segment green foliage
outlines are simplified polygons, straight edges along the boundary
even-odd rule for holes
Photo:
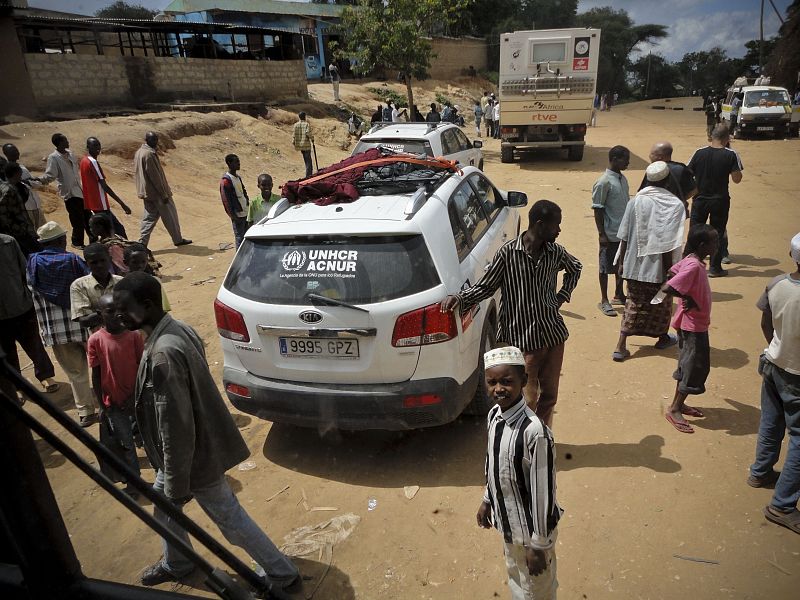
[[[396,106],[401,108],[408,106],[406,98],[390,88],[386,87],[376,88],[378,87],[367,87],[368,91],[375,95],[379,99],[385,103],[391,101]]]
[[[460,22],[461,27],[468,27],[473,34],[490,36],[495,43],[501,33],[518,30],[564,28],[573,26],[578,4],[578,0],[476,0],[465,12],[464,18]]]
[[[435,97],[437,103],[442,106],[449,105],[447,104],[452,105],[453,104],[451,99],[440,92],[436,92]]]
[[[679,78],[683,86],[688,90],[699,90],[705,93],[713,92],[717,94],[724,92],[733,82],[737,77],[743,75],[749,70],[744,59],[730,59],[722,48],[715,47],[708,51],[700,51],[685,54],[681,60],[676,63]],[[744,45],[752,44],[752,41]],[[756,55],[756,64],[758,59]]]
[[[640,56],[638,60],[631,64],[629,69],[634,81],[634,95],[639,98],[666,98],[678,96],[685,94],[684,86],[680,83],[680,78],[677,66],[658,54]]]
[[[427,77],[432,53],[430,41],[423,36],[445,23],[453,23],[472,0],[392,0],[385,5],[381,0],[360,0],[356,8],[345,7],[342,16],[342,29],[348,32],[341,47],[334,52],[335,57],[342,59],[355,59],[355,71],[361,74],[367,74],[378,68],[395,73],[403,73],[407,87],[408,105],[413,105],[412,79],[423,79]]]
[[[667,36],[667,29],[664,25],[652,24],[635,25],[625,10],[615,10],[609,7],[591,9],[576,16],[576,26],[597,28],[601,29],[600,53],[597,88],[600,93],[607,91],[625,93],[625,73],[629,63],[629,56],[637,45],[644,42],[654,42]]]
[[[96,11],[94,16],[104,18],[136,19],[147,20],[152,20],[158,11],[152,10],[140,5],[129,4],[121,0],[118,0],[112,4]]]

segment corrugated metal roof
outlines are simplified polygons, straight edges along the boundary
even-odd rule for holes
[[[215,10],[267,14],[324,17],[340,17],[344,9],[341,5],[275,0],[173,0],[163,9],[164,13],[181,14]]]
[[[233,33],[246,31],[253,32],[274,32],[298,34],[299,30],[286,27],[264,27],[227,23],[166,20],[124,19],[89,17],[52,17],[36,15],[18,15],[14,17],[15,23],[23,25],[48,25],[54,27],[83,27],[93,29],[101,29],[105,26],[109,28],[187,31],[199,30],[205,33],[215,30]]]

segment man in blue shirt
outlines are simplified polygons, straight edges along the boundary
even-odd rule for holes
[[[629,188],[627,179],[621,172],[629,167],[630,153],[626,147],[617,145],[609,150],[609,166],[593,185],[592,194],[592,207],[599,236],[599,277],[601,300],[597,307],[606,315],[613,317],[618,316],[611,304],[624,305],[625,301],[622,278],[614,267],[614,262],[620,243],[617,233],[629,199]],[[607,294],[608,276],[611,272],[615,274],[615,295],[610,303]]]

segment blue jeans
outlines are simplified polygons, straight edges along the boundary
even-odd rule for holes
[[[191,490],[203,510],[218,527],[228,542],[245,550],[264,570],[269,581],[284,587],[300,574],[297,568],[274,544],[245,511],[234,494],[223,475],[217,482],[203,489]],[[162,539],[163,557],[161,564],[164,569],[176,577],[183,577],[194,569],[193,563],[172,546]],[[155,518],[168,527],[183,540],[191,545],[188,535],[181,527],[156,507],[154,511]],[[164,476],[162,471],[158,471],[153,487],[158,492],[163,494],[164,486]]]
[[[246,217],[234,217],[231,219],[235,242],[235,248],[238,250],[244,239],[245,233],[247,232],[248,228]]]
[[[761,416],[756,453],[756,459],[751,468],[751,474],[755,477],[763,478],[769,474],[778,460],[785,430],[789,431],[788,449],[783,469],[777,482],[771,504],[775,509],[787,512],[796,508],[800,497],[800,376],[788,372],[778,367],[762,356],[760,363],[760,368],[763,378],[761,393]]]
[[[116,437],[124,451],[124,459],[127,464],[136,474],[140,474],[140,467],[135,446],[133,432],[133,419],[131,415],[131,410],[124,410],[114,406],[109,406],[105,411],[109,419],[114,436]]]

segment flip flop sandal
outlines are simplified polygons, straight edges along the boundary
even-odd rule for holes
[[[674,427],[678,431],[682,433],[693,434],[694,430],[692,426],[684,422],[678,421],[668,413],[666,413],[665,417]]]
[[[764,514],[767,520],[787,528],[796,533],[800,533],[800,512],[796,509],[790,512],[786,513],[781,512],[774,509],[769,505],[764,508]]]
[[[677,344],[679,339],[673,334],[668,334],[669,340],[667,341],[663,341],[659,340],[654,346],[654,348],[660,350],[668,348]]]
[[[612,359],[616,362],[622,362],[631,356],[630,351],[626,349],[624,352],[620,352],[616,351],[612,353]]]
[[[616,297],[611,299],[611,304],[615,306],[624,306],[626,303],[626,298],[618,298]]]
[[[681,413],[688,416],[701,418],[705,416],[703,412],[699,409],[694,407],[684,405],[681,410]]]
[[[606,302],[602,302],[597,305],[600,310],[607,316],[615,317],[618,316],[616,311],[613,308],[610,303]]]
[[[46,384],[42,383],[43,390],[47,393],[52,393],[56,392],[60,388],[60,384],[56,383]]]

